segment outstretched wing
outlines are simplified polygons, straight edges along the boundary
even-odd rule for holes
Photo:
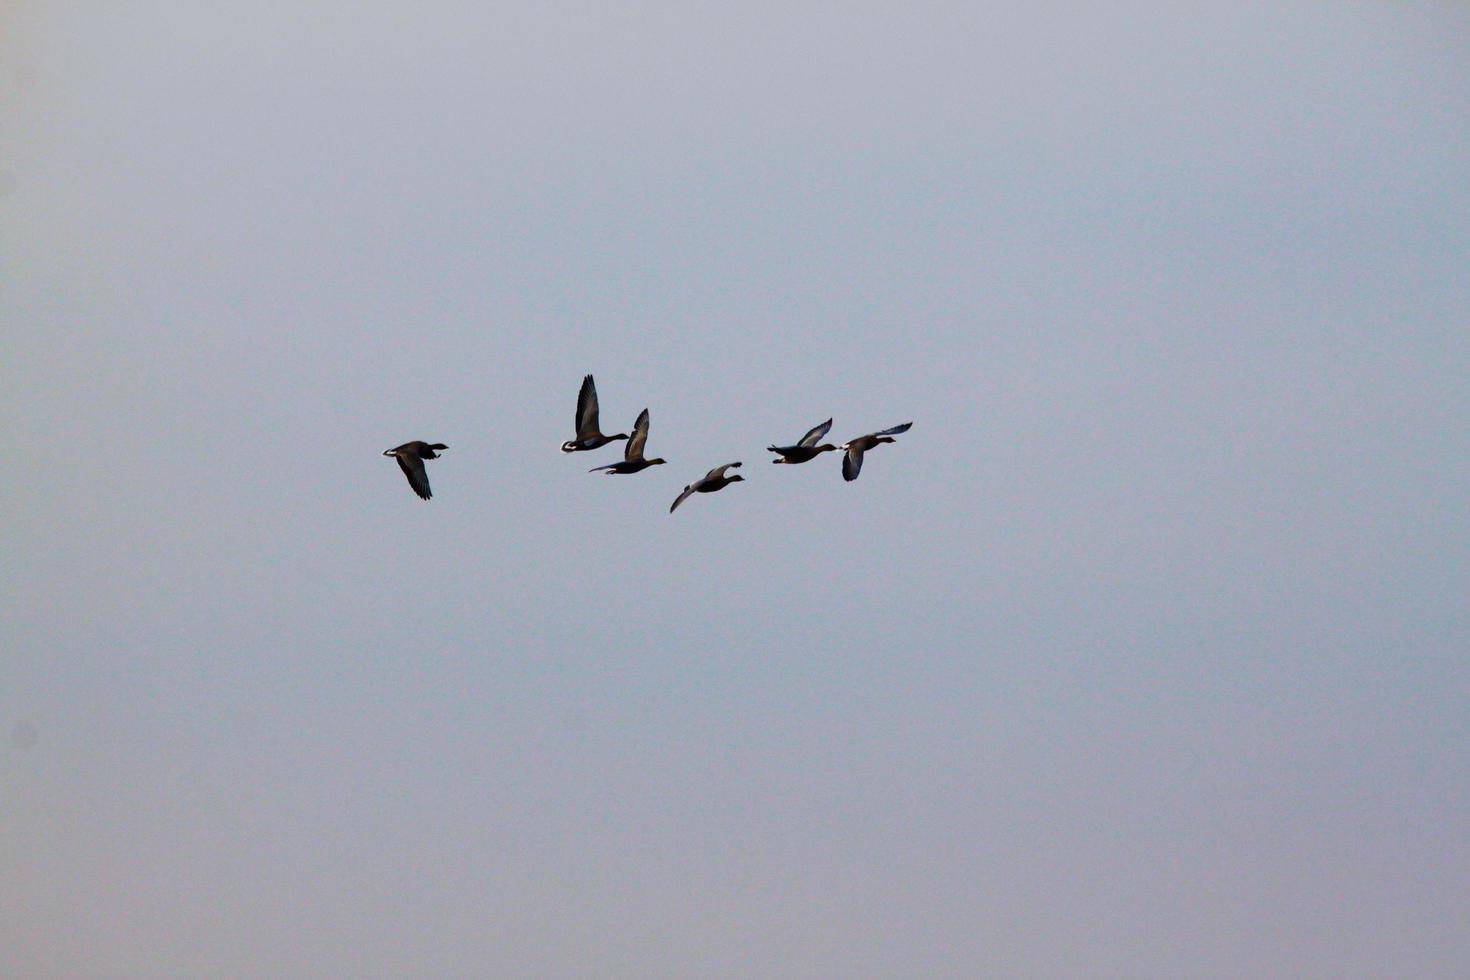
[[[669,512],[673,513],[683,501],[695,492],[695,485],[692,484],[685,487],[679,496],[675,500],[670,507]]]
[[[888,436],[900,434],[910,429],[913,423],[908,422],[878,432],[872,433],[873,436]]]
[[[863,462],[864,451],[859,445],[850,444],[844,456],[842,464],[842,471],[844,479],[849,482],[858,478]]]
[[[733,468],[737,468],[741,466],[741,462],[734,462],[721,465],[709,471],[706,475],[699,483],[703,483],[707,481],[715,481],[721,479],[727,470]]]
[[[577,440],[581,440],[599,433],[599,405],[593,376],[589,374],[584,377],[578,399],[576,421]]]
[[[824,437],[833,425],[833,421],[830,417],[827,421],[815,427],[809,431],[798,441],[797,445],[805,447],[814,447],[820,439]]]
[[[643,457],[644,447],[647,441],[649,425],[649,413],[646,407],[638,417],[632,434],[625,447],[625,459],[629,461],[639,460]]]
[[[421,499],[428,500],[432,496],[429,482],[424,464],[416,455],[410,456],[406,453],[397,453],[396,458],[408,481],[411,488]]]

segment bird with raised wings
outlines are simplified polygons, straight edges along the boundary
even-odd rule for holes
[[[575,423],[576,437],[561,444],[561,450],[565,453],[593,450],[616,440],[625,440],[629,438],[628,434],[604,435],[600,432],[599,417],[599,403],[593,376],[589,374],[584,377],[578,398]]]
[[[649,413],[646,407],[637,418],[632,435],[626,443],[624,459],[618,462],[592,468],[589,472],[606,471],[607,475],[620,474],[633,474],[654,465],[665,464],[665,460],[661,458],[648,459],[644,458],[644,448],[647,440],[649,427]]]
[[[734,482],[743,481],[742,475],[725,476],[727,470],[740,467],[741,463],[737,461],[719,466],[711,470],[702,478],[686,486],[670,507],[670,513],[677,509],[684,500],[694,493],[709,493],[717,491]]]
[[[838,448],[830,444],[817,445],[819,441],[825,436],[832,426],[834,420],[830,419],[810,430],[794,445],[781,447],[773,445],[767,447],[768,451],[776,453],[779,457],[771,461],[776,464],[796,464],[803,463],[826,451],[833,451]]]
[[[865,453],[880,444],[894,442],[893,436],[907,431],[913,423],[909,422],[859,437],[840,446],[845,452],[842,464],[842,471],[844,479],[849,482],[856,480],[861,470]]]
[[[431,444],[421,441],[412,441],[383,452],[383,456],[395,456],[411,487],[422,500],[429,500],[432,495],[425,467],[423,460],[438,458],[438,451],[447,450],[447,446],[443,444]]]

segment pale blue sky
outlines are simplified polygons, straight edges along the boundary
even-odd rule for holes
[[[1470,452],[1470,14],[1446,4],[1138,4],[673,4],[408,5],[9,5],[0,20],[0,397],[10,460],[0,578],[0,976],[1463,976],[1470,963]],[[614,432],[650,407],[650,450],[670,463],[627,479],[586,475],[618,449],[564,457],[580,376],[591,371]],[[834,457],[778,470],[762,449],[831,416],[838,441],[913,418],[916,426],[844,485]],[[422,504],[381,450],[416,437],[450,444]],[[736,458],[748,481],[666,512],[683,483]]]

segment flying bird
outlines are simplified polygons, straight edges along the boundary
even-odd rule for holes
[[[842,464],[843,479],[850,482],[858,478],[863,462],[864,453],[882,443],[891,443],[895,441],[892,436],[906,432],[913,423],[909,422],[857,438],[838,447],[846,452]]]
[[[612,441],[629,438],[627,434],[621,434],[606,436],[599,431],[599,404],[593,376],[589,374],[584,377],[578,398],[575,423],[576,427],[576,437],[562,444],[561,451],[568,453],[596,449]]]
[[[383,456],[395,456],[414,492],[423,500],[429,500],[432,495],[429,482],[423,460],[438,458],[438,451],[447,450],[447,446],[443,444],[429,444],[422,441],[412,441],[383,452]]]
[[[686,486],[670,507],[671,514],[683,501],[693,493],[709,493],[717,491],[731,483],[742,481],[743,477],[739,475],[725,476],[726,470],[742,466],[741,462],[734,462],[719,466],[711,470],[703,477],[693,483]]]
[[[649,431],[649,413],[647,407],[638,415],[632,435],[625,446],[625,455],[622,461],[593,468],[589,472],[607,471],[607,475],[620,474],[633,474],[651,466],[666,463],[663,458],[645,459],[643,453]]]
[[[832,426],[834,420],[830,419],[807,432],[795,445],[782,447],[772,445],[767,447],[768,451],[778,454],[778,458],[771,460],[776,464],[797,464],[806,462],[823,452],[837,450],[835,446],[828,444],[817,445],[818,441],[824,437]]]

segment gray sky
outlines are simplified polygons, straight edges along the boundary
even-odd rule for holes
[[[0,397],[10,460],[0,571],[0,974],[7,976],[1463,976],[1470,959],[1470,533],[1470,275],[1470,16],[1453,4],[753,4],[297,5],[136,4],[102,9],[19,2],[0,15]],[[619,449],[564,457],[579,379],[592,371],[613,432],[649,406],[657,468],[627,479],[586,475]],[[837,441],[913,418],[915,427],[844,485],[834,457],[776,470],[762,449],[831,416]],[[450,444],[422,504],[381,450],[416,437]],[[748,481],[666,512],[683,483],[737,458]]]

